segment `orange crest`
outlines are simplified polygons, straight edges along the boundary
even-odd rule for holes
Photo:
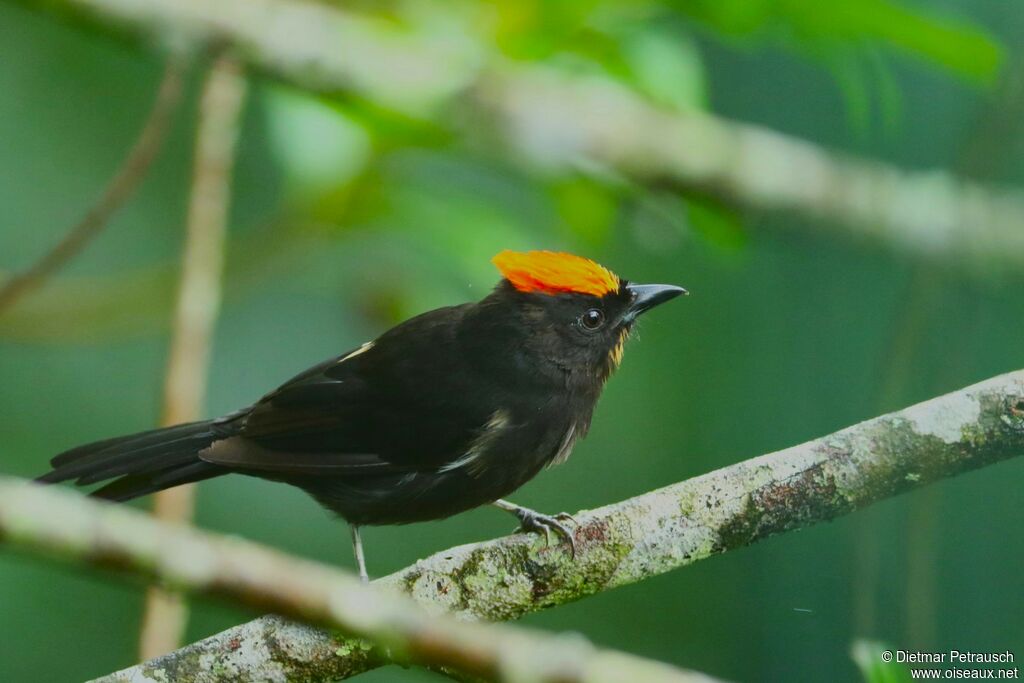
[[[615,274],[593,261],[572,254],[542,251],[517,252],[506,250],[496,255],[492,260],[504,277],[518,290],[524,292],[539,292],[547,294],[572,293],[588,294],[599,297],[618,290],[620,286],[620,280]]]

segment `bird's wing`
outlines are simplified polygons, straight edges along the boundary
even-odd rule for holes
[[[227,467],[285,474],[348,473],[384,473],[404,470],[380,456],[357,432],[370,398],[366,383],[350,362],[369,346],[364,345],[317,365],[291,379],[247,409],[224,417],[219,421],[227,437],[216,442],[201,454],[202,460]]]
[[[351,421],[370,398],[366,383],[354,364],[355,359],[371,345],[365,344],[340,356],[321,363],[298,375],[262,398],[243,414],[243,435],[252,439],[283,437],[297,438],[306,434],[318,435]],[[314,440],[306,447],[310,450],[319,450],[328,444]]]
[[[403,324],[377,340],[307,370],[269,394],[247,410],[223,419],[231,424],[232,436],[214,444],[200,455],[206,461],[238,469],[248,469],[287,474],[332,474],[363,475],[436,470],[461,457],[486,425],[493,411],[478,402],[460,400],[459,392],[450,389],[460,361],[447,336],[442,308]]]

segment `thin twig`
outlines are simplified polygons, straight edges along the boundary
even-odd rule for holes
[[[547,547],[542,538],[523,534],[444,550],[376,583],[408,593],[427,609],[453,612],[459,619],[502,621],[633,583],[772,536],[822,522],[936,481],[1024,454],[1024,372],[1019,370],[797,446],[749,460],[615,504],[577,514],[575,559],[561,546]],[[363,643],[273,617],[263,617],[213,636],[165,656],[100,679],[104,683],[158,681],[173,677],[207,682],[241,680],[334,680],[352,676],[385,663],[385,654]]]
[[[430,615],[406,596],[363,585],[354,575],[251,543],[160,521],[127,507],[101,503],[66,489],[49,488],[6,477],[0,479],[0,539],[23,549],[72,561],[112,568],[186,589],[219,596],[339,630],[380,645],[398,660],[433,667],[448,667],[493,681],[548,683],[690,683],[711,681],[706,676],[612,650],[598,649],[579,635],[549,635],[503,625],[464,624],[446,615]],[[181,673],[160,680],[201,681],[210,678]],[[243,680],[284,680],[283,675]]]
[[[137,138],[118,170],[94,205],[88,210],[82,219],[69,230],[53,248],[22,272],[11,276],[0,285],[0,313],[14,305],[21,297],[42,284],[76,255],[104,229],[112,215],[134,192],[146,175],[162,146],[180,100],[187,60],[183,55],[171,54],[168,58],[151,110]]]
[[[212,65],[201,96],[193,175],[179,293],[165,383],[162,424],[171,425],[197,420],[200,416],[205,395],[212,338],[221,300],[221,285],[233,163],[246,84],[240,65],[232,57],[222,56]],[[163,654],[178,647],[187,623],[187,605],[179,594],[154,587],[148,590],[140,634],[140,655],[143,660]],[[191,519],[194,503],[193,485],[185,485],[157,493],[154,497],[154,515],[160,519],[181,523]]]

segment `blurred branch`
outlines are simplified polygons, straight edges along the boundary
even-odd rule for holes
[[[28,551],[47,554],[68,561],[115,569],[180,588],[219,596],[339,630],[379,645],[398,661],[454,670],[489,680],[546,683],[615,683],[626,680],[644,683],[700,683],[710,681],[706,676],[615,651],[597,649],[579,635],[549,635],[506,626],[461,623],[448,616],[428,614],[407,597],[366,586],[350,574],[248,542],[162,522],[130,508],[98,502],[66,489],[45,487],[3,476],[0,480],[0,540]],[[179,670],[161,675],[151,671],[132,680],[195,681],[214,679],[243,680],[220,666],[202,672]],[[248,672],[247,680],[296,680],[297,672],[268,669]],[[242,666],[252,662],[239,642],[233,655]],[[298,643],[282,642],[278,651],[287,651]],[[334,649],[330,657],[344,661],[344,652]],[[362,652],[369,646],[361,641],[351,646]],[[302,679],[325,677],[307,670]]]
[[[504,621],[644,579],[774,535],[825,521],[906,491],[1024,453],[1024,371],[1016,371],[800,445],[737,464],[612,505],[576,514],[578,555],[573,560],[563,546],[547,547],[542,538],[523,534],[445,550],[374,583],[406,593],[431,611],[449,611],[461,620]],[[361,642],[265,616],[193,644],[168,655],[101,679],[106,682],[155,681],[176,677],[192,680],[263,680],[267,678],[318,680],[345,678],[384,664],[388,657]]]
[[[852,235],[928,258],[953,258],[973,265],[1024,264],[1024,192],[972,183],[944,171],[910,172],[879,162],[841,155],[801,140],[756,126],[733,123],[704,114],[681,115],[653,108],[622,88],[606,82],[576,82],[537,71],[482,82],[477,89],[478,102],[492,111],[491,120],[497,122],[503,140],[534,160],[550,165],[598,163],[646,183],[665,184],[713,196],[725,202],[750,209],[791,211],[821,220],[819,227],[843,227]]]
[[[95,204],[87,211],[83,218],[68,231],[57,244],[23,272],[12,275],[0,285],[0,314],[12,306],[25,294],[38,287],[82,250],[94,238],[102,231],[115,211],[132,195],[158,155],[180,100],[187,60],[181,54],[171,53],[168,58],[151,110],[131,149]]]
[[[165,382],[162,424],[168,426],[200,419],[205,394],[213,333],[221,301],[221,286],[233,164],[247,82],[239,64],[230,56],[220,56],[210,69],[201,97],[182,271]],[[147,593],[140,633],[140,655],[143,660],[163,654],[179,646],[187,624],[187,606],[179,594],[153,586]],[[153,498],[155,517],[166,521],[184,523],[191,519],[194,506],[194,489],[191,484],[159,492]]]
[[[437,114],[445,108],[458,114],[446,118],[470,133],[486,128],[517,153],[550,167],[600,167],[650,183],[663,183],[713,196],[754,210],[785,210],[828,220],[857,234],[918,254],[1020,266],[1024,261],[1024,193],[972,183],[942,171],[910,172],[882,163],[846,157],[786,135],[701,114],[682,114],[657,107],[637,94],[606,80],[563,77],[548,69],[489,62],[484,49],[462,32],[400,30],[392,25],[328,5],[298,0],[228,0],[211,4],[202,0],[17,0],[30,6],[62,11],[157,45],[186,43],[196,48],[222,43],[232,46],[253,68],[302,88],[322,93],[354,95],[412,115]]]

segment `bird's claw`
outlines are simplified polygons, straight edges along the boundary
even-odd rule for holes
[[[564,511],[554,515],[555,518],[561,520],[567,520],[571,521],[574,525],[579,526],[579,522],[569,513]]]
[[[524,508],[520,508],[514,513],[520,521],[520,530],[527,532],[544,532],[546,543],[550,547],[550,535],[552,531],[569,542],[572,559],[576,558],[576,544],[573,532],[558,519],[563,518],[568,519],[576,523],[572,517],[566,513],[561,513],[551,516]]]

